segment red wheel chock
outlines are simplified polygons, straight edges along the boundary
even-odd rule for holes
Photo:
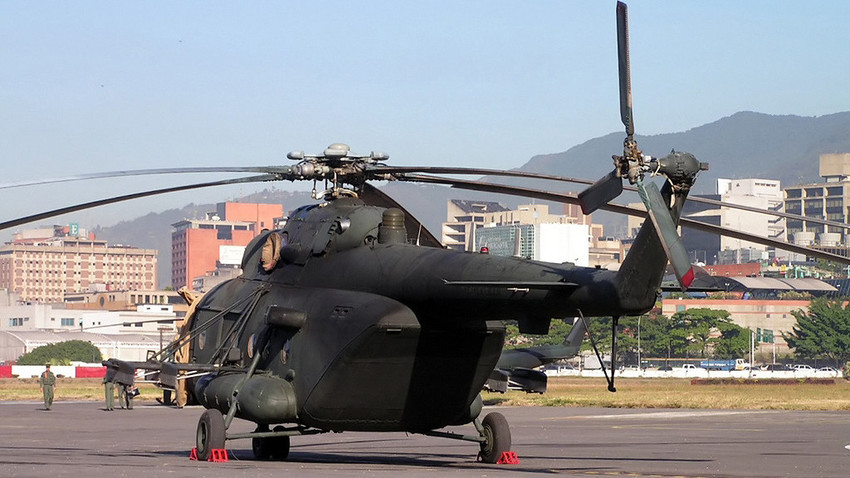
[[[214,462],[228,462],[228,455],[226,449],[212,449],[210,457],[207,461]],[[197,448],[193,448],[190,453],[190,460],[198,460]]]
[[[516,465],[521,463],[516,453],[511,451],[504,452],[496,463],[502,465]]]
[[[226,449],[212,449],[209,461],[214,462],[228,462],[228,455]]]

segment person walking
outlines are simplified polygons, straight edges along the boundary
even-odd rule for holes
[[[50,370],[50,364],[45,364],[46,369],[44,370],[40,376],[39,380],[40,388],[43,394],[44,406],[44,410],[50,410],[54,399],[54,393],[56,386],[56,377]]]

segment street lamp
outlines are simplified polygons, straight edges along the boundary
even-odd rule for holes
[[[159,331],[160,353],[161,354],[163,350],[163,332],[168,331],[172,330],[171,329],[170,327],[161,326],[156,329]]]
[[[640,330],[641,316],[638,316],[638,329],[637,333],[638,337],[638,347],[637,351],[638,359],[638,370],[642,369],[641,354],[641,334]]]

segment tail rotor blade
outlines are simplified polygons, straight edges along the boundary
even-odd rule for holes
[[[687,253],[677,232],[676,226],[655,183],[645,183],[639,180],[637,187],[640,195],[647,209],[650,219],[655,227],[656,231],[683,291],[689,287],[694,278],[694,273]]]
[[[618,2],[617,7],[617,33],[618,47],[619,81],[621,119],[625,127],[625,130],[630,139],[634,134],[634,124],[633,120],[629,52],[628,23],[627,6],[622,2]]]
[[[633,141],[634,131],[631,92],[629,58],[627,6],[623,3],[618,1],[617,8],[617,30],[620,106],[621,120],[625,127],[627,137],[623,157],[615,156],[615,169],[579,194],[580,204],[584,214],[589,214],[618,196],[623,191],[622,178],[628,170],[629,161],[637,159],[636,146]]]
[[[614,170],[578,194],[580,204],[583,214],[588,215],[617,197],[622,193],[623,189],[622,180],[618,175],[616,170]]]

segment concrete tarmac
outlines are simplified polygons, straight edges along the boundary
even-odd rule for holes
[[[178,409],[138,402],[134,410],[104,411],[102,402],[57,402],[51,411],[43,411],[39,402],[0,402],[0,477],[140,477],[187,476],[252,478],[289,476],[470,477],[519,476],[612,477],[850,477],[850,412],[823,412],[720,410],[634,410],[583,408],[487,407],[484,412],[503,412],[511,426],[514,448],[522,463],[515,465],[487,465],[476,462],[477,444],[402,433],[347,433],[294,437],[288,462],[258,461],[253,458],[250,440],[228,440],[229,460],[226,464],[189,460],[201,407]],[[251,431],[253,425],[236,419],[231,432]],[[450,430],[469,434],[474,432],[471,425]]]

